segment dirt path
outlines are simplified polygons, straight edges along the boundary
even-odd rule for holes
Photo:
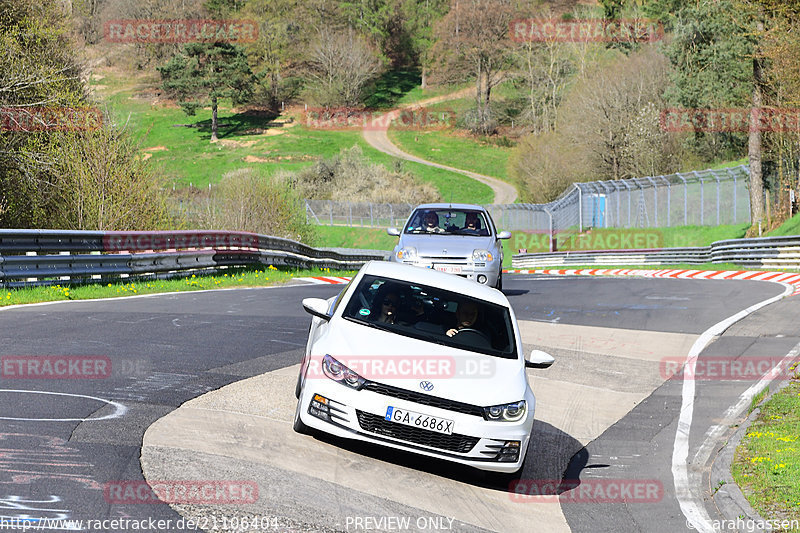
[[[457,172],[487,185],[494,191],[494,204],[511,204],[517,199],[517,192],[514,186],[496,178],[428,161],[403,151],[388,139],[387,129],[391,121],[398,117],[403,109],[415,108],[460,98],[474,93],[474,89],[468,88],[456,92],[420,101],[413,104],[407,104],[387,113],[386,120],[379,121],[381,125],[377,128],[364,128],[363,133],[364,138],[370,145],[384,153],[406,160],[450,171]]]

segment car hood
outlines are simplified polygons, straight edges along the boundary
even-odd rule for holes
[[[450,235],[411,234],[403,234],[399,243],[400,247],[415,247],[421,256],[454,257],[471,257],[474,249],[492,249],[494,245],[494,239],[490,236],[483,237],[475,236]]]
[[[525,398],[528,386],[522,361],[517,359],[506,359],[445,346],[392,333],[349,321],[339,317],[332,320],[329,330],[314,344],[313,356],[320,357],[327,353],[360,374],[366,379],[404,389],[479,406],[488,406],[518,401]],[[433,390],[427,391],[420,386],[424,380],[433,384]]]

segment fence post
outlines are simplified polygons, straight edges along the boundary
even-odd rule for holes
[[[370,228],[374,228],[373,215],[373,207],[372,203],[369,204],[370,208]]]
[[[733,188],[733,224],[736,224],[737,216],[737,180],[736,173],[732,171],[732,170],[729,166],[727,169],[728,174],[732,176],[733,182],[734,183]]]
[[[330,221],[330,225],[333,226],[333,201],[331,200],[329,200],[329,207]]]
[[[572,184],[577,188],[578,192],[578,202],[579,224],[579,233],[583,233],[583,220],[582,197],[582,191],[581,187],[577,184]]]
[[[654,216],[655,222],[654,220],[655,227],[659,227],[658,224],[658,189],[657,185],[654,180],[650,177],[645,177],[652,186],[654,190]]]
[[[681,179],[684,185],[684,226],[688,226],[688,185],[686,180],[680,173],[676,173],[676,176]]]
[[[712,171],[712,175],[716,181],[716,205],[717,209],[716,224],[719,225],[720,223],[720,181],[715,172]]]

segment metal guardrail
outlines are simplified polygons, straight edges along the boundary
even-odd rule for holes
[[[777,269],[800,269],[800,236],[789,236],[726,240],[714,242],[708,247],[693,247],[650,250],[618,250],[576,251],[519,254],[512,257],[512,267],[516,269],[548,267],[566,265],[654,265],[716,263],[731,263],[749,267]]]
[[[222,268],[261,265],[328,268],[338,270],[357,269],[367,261],[385,259],[386,252],[365,250],[359,253],[344,253],[316,249],[292,240],[243,232],[211,231],[109,232],[46,230],[0,230],[0,286],[6,287],[107,281],[111,279],[148,277],[172,277],[199,272],[212,272]]]

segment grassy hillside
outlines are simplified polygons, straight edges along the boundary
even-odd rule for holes
[[[176,105],[158,100],[152,93],[158,82],[157,77],[142,77],[134,81],[108,69],[93,76],[92,84],[97,94],[105,100],[115,121],[130,130],[139,141],[145,157],[153,162],[170,185],[176,188],[188,186],[205,187],[217,181],[228,171],[245,167],[257,167],[269,176],[282,171],[293,171],[312,165],[321,158],[329,157],[355,145],[360,146],[368,160],[392,168],[398,164],[422,181],[433,184],[443,197],[470,203],[490,203],[493,198],[491,188],[460,174],[400,160],[377,151],[365,142],[359,130],[336,131],[310,128],[303,124],[301,114],[270,115],[265,113],[241,112],[222,101],[219,111],[219,143],[210,143],[211,108],[198,110],[196,116],[188,116]]]

